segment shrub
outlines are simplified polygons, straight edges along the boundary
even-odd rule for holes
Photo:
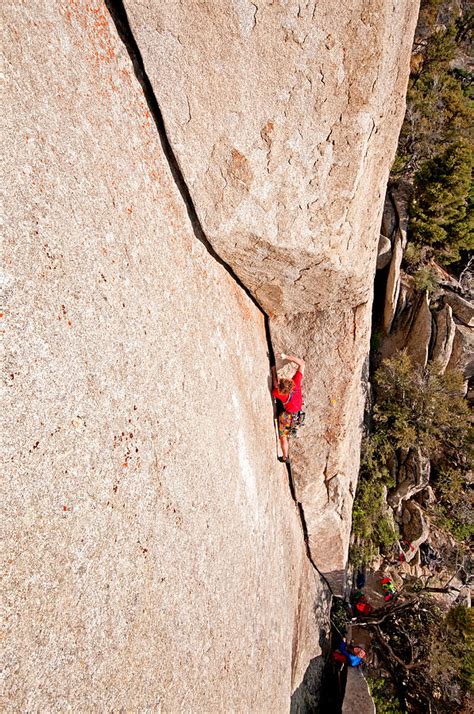
[[[376,402],[374,409],[375,430],[379,441],[382,440],[394,449],[420,447],[425,454],[449,453],[454,456],[472,444],[472,430],[469,426],[469,409],[462,395],[463,385],[463,377],[460,372],[448,371],[443,375],[436,364],[429,364],[426,368],[422,369],[412,364],[410,357],[404,352],[392,358],[384,361],[375,374]]]
[[[418,712],[430,711],[434,714],[456,714],[462,709],[466,692],[472,689],[473,673],[472,643],[473,639],[473,613],[465,607],[454,608],[445,613],[425,594],[420,594],[405,607],[388,613],[379,627],[376,643],[377,650],[397,686],[397,694],[408,707],[409,711]],[[385,690],[390,693],[390,687],[380,685],[382,704]]]
[[[399,537],[399,533],[387,517],[386,490],[396,485],[391,471],[399,449],[421,449],[424,454],[439,459],[440,463],[449,462],[451,471],[440,472],[438,492],[441,504],[436,512],[439,523],[459,539],[464,540],[472,530],[472,504],[459,489],[456,480],[469,463],[472,450],[472,429],[469,422],[469,409],[462,395],[462,374],[450,371],[442,374],[435,363],[424,369],[414,366],[408,354],[402,353],[391,359],[385,360],[375,374],[375,389],[376,401],[373,413],[373,432],[363,439],[359,479],[353,507],[353,519],[352,530],[354,542],[350,554],[351,562],[357,567],[364,563],[369,563],[379,551],[387,552]],[[460,518],[451,515],[455,497]]]
[[[352,533],[355,541],[350,550],[350,559],[353,565],[357,567],[370,562],[380,550],[386,551],[399,539],[399,533],[387,517],[386,492],[387,488],[394,485],[387,463],[391,451],[383,440],[371,435],[364,438],[362,445],[361,463],[358,484],[353,509]]]
[[[439,526],[453,535],[459,541],[467,541],[474,536],[474,493],[465,485],[465,476],[461,468],[455,468],[449,465],[444,465],[435,470],[432,484],[438,501],[434,509],[434,515]]]
[[[427,291],[431,293],[435,291],[439,285],[439,279],[438,275],[429,265],[425,265],[420,267],[419,267],[413,275],[413,283],[416,290],[423,291]]]
[[[405,714],[407,710],[401,704],[394,692],[392,687],[385,677],[377,677],[373,676],[367,676],[367,681],[372,698],[373,698],[377,714]]]

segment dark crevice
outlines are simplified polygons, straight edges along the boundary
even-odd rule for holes
[[[105,0],[105,4],[116,27],[118,34],[124,45],[132,62],[136,77],[142,88],[149,110],[157,129],[161,145],[175,183],[180,193],[188,214],[195,236],[204,246],[208,252],[229,274],[263,315],[268,316],[250,291],[235,273],[231,266],[218,255],[209,241],[205,233],[197,213],[195,206],[185,179],[168,137],[163,116],[151,82],[146,72],[142,56],[132,32],[125,7],[122,0]],[[269,336],[269,327],[267,333],[267,340]]]
[[[184,203],[195,236],[205,247],[209,255],[221,265],[239,286],[264,317],[265,330],[270,367],[275,366],[275,357],[271,337],[269,317],[250,291],[236,274],[229,264],[218,255],[205,234],[184,176],[170,143],[166,130],[164,119],[150,80],[146,72],[142,56],[132,32],[125,7],[122,0],[105,0],[106,6],[119,35],[131,60],[137,80],[142,88],[150,113],[155,123],[161,145],[175,183]],[[333,595],[332,590],[326,578],[319,570],[313,561],[308,542],[308,532],[302,504],[297,499],[290,464],[287,462],[287,467],[291,496],[297,506],[305,544],[306,554],[312,566],[325,582]]]

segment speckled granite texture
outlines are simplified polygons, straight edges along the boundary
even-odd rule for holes
[[[319,655],[319,626],[312,606],[324,604],[324,593],[306,558],[298,516],[290,497],[286,472],[276,461],[263,317],[233,280],[194,237],[182,199],[176,189],[130,61],[102,2],[85,0],[24,2],[4,0],[0,7],[5,33],[7,93],[7,232],[1,281],[5,350],[2,528],[4,561],[6,565],[3,711],[12,712],[285,712],[310,660]]]
[[[124,0],[133,32],[162,111],[169,136],[209,240],[256,297],[270,317],[274,345],[278,350],[303,356],[307,362],[305,386],[308,413],[304,436],[293,448],[292,467],[298,498],[303,505],[313,559],[337,587],[341,588],[348,552],[352,504],[358,473],[364,393],[364,366],[369,350],[372,292],[385,191],[403,117],[412,43],[418,11],[418,0],[334,0],[269,2],[257,0],[214,0],[210,4],[191,0]]]

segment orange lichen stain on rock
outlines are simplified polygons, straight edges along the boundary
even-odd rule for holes
[[[247,189],[253,179],[253,175],[246,157],[234,147],[231,151],[231,156],[228,171],[231,177],[238,183],[244,185]]]
[[[268,145],[271,141],[271,135],[274,129],[274,125],[273,121],[269,120],[264,126],[261,131],[260,133],[262,138],[265,142]]]
[[[120,70],[119,68],[119,73],[125,82],[129,83],[130,85],[131,81],[131,74],[129,70],[125,68],[121,68]]]
[[[71,10],[74,12],[75,17],[82,28],[87,30],[94,46],[91,55],[93,65],[97,68],[100,63],[109,63],[116,58],[116,52],[113,44],[108,17],[104,11],[104,6],[102,2],[91,2],[88,0],[69,0],[70,10],[66,11],[65,15],[68,22],[72,23]]]
[[[250,300],[239,285],[234,281],[232,281],[231,285],[243,320],[246,321],[252,320],[254,317],[253,308],[252,304]]]

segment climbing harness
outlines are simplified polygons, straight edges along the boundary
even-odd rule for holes
[[[292,422],[290,430],[290,435],[297,436],[298,429],[304,426],[305,418],[305,411],[301,410],[293,415]]]

